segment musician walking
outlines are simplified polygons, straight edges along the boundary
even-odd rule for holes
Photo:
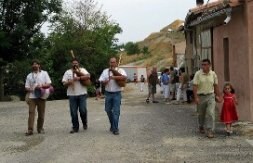
[[[84,68],[79,67],[79,61],[75,58],[73,58],[71,62],[72,64],[72,68],[66,71],[62,79],[63,85],[67,87],[67,95],[69,99],[69,103],[71,119],[72,123],[72,129],[70,132],[71,134],[76,133],[79,131],[78,109],[80,114],[80,115],[83,125],[83,129],[86,130],[88,126],[87,123],[87,100],[86,102],[87,96],[87,86],[83,85],[83,81],[88,80],[89,80],[90,76],[90,75],[86,69]]]
[[[44,133],[44,129],[43,127],[44,123],[45,111],[46,99],[41,97],[38,97],[36,93],[35,94],[36,90],[45,89],[49,88],[51,85],[51,80],[47,72],[48,71],[45,71],[41,70],[40,62],[37,60],[33,60],[32,63],[32,72],[28,74],[27,78],[26,79],[25,88],[28,93],[28,96],[27,103],[29,107],[28,127],[28,132],[24,135],[28,136],[33,135],[34,126],[35,112],[36,106],[37,108],[38,115],[37,124],[37,131],[40,135],[40,133]]]
[[[127,76],[125,71],[122,69],[117,67],[117,62],[116,58],[112,57],[109,62],[110,68],[105,69],[102,73],[99,79],[100,82],[105,85],[105,110],[109,119],[110,125],[110,131],[115,135],[119,135],[119,121],[120,113],[121,97],[122,99],[121,92],[121,87],[119,84],[120,81],[125,81]]]

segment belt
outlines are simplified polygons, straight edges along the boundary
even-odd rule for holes
[[[198,94],[198,96],[206,96],[214,94],[212,93],[209,93],[205,94]]]
[[[121,91],[111,92],[106,91],[106,93],[113,94],[119,93]]]

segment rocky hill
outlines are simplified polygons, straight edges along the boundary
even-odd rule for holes
[[[143,49],[143,47],[148,47],[149,53],[150,54],[144,54],[128,55],[124,53],[122,56],[122,63],[125,64],[130,64],[133,66],[146,66],[144,67],[156,66],[159,68],[167,67],[171,65],[173,60],[172,57],[172,48],[173,44],[178,44],[176,43],[184,42],[184,33],[178,29],[182,28],[183,22],[182,20],[176,20],[164,28],[163,28],[158,32],[151,33],[149,36],[142,41],[138,42],[137,43],[140,49]]]

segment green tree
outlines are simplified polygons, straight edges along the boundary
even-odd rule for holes
[[[131,42],[127,42],[125,45],[125,49],[127,53],[127,54],[131,55],[132,54],[139,54],[140,52],[140,48],[139,50],[138,44]]]
[[[145,55],[147,55],[151,52],[149,52],[149,48],[146,46],[145,45],[142,49],[142,53]]]
[[[81,65],[83,65],[91,74],[93,80],[98,77],[104,68],[108,65],[108,58],[117,54],[119,48],[116,44],[117,40],[114,36],[122,31],[118,24],[112,21],[110,21],[108,16],[98,8],[96,3],[92,0],[86,0],[77,2],[73,8],[65,12],[60,15],[58,21],[52,24],[52,32],[49,36],[49,41],[51,46],[50,52],[53,63],[52,68],[54,71],[54,78],[56,82],[56,88],[59,92],[58,97],[63,97],[62,92],[64,89],[60,81],[64,72],[69,68],[71,59],[70,50],[73,50],[75,55],[80,61]]]
[[[32,43],[32,39],[39,31],[44,22],[46,22],[50,18],[52,14],[59,13],[61,10],[61,6],[62,0],[3,0],[0,3],[0,11],[1,15],[0,20],[0,92],[1,92],[0,96],[0,100],[2,100],[4,95],[3,79],[3,75],[7,65],[15,62],[20,60],[20,62],[30,56],[29,50]],[[9,66],[10,69],[14,66]]]

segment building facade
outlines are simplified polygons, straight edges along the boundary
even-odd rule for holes
[[[200,62],[202,59],[209,58],[212,63],[212,68],[217,73],[219,80],[219,87],[222,89],[224,82],[231,82],[234,86],[239,100],[238,111],[241,120],[253,121],[253,0],[218,0],[214,2],[202,5],[190,10],[186,17],[185,24],[186,48],[186,56],[185,54],[187,69],[190,74],[195,72],[200,69]]]

